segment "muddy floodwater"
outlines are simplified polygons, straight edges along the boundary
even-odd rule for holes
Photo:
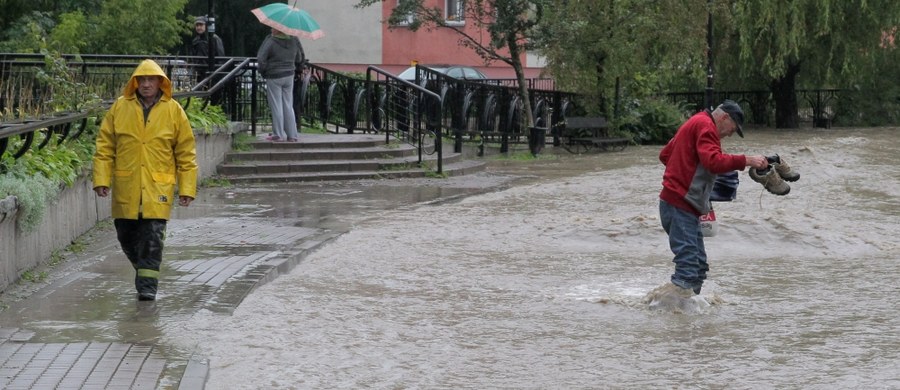
[[[628,148],[623,152],[549,158],[543,163],[499,165],[468,180],[507,176],[519,178],[491,192],[405,207],[364,207],[371,199],[337,203],[357,191],[348,186],[322,187],[322,199],[334,198],[336,207],[357,213],[327,212],[327,200],[303,209],[302,193],[268,188],[218,191],[221,203],[271,203],[258,217],[296,218],[298,226],[344,225],[349,231],[305,259],[293,271],[255,290],[232,314],[203,311],[165,329],[162,340],[210,359],[208,389],[405,388],[431,389],[484,388],[573,389],[618,388],[815,388],[900,388],[900,318],[896,301],[900,288],[900,142],[897,128],[866,129],[746,130],[747,139],[727,138],[723,144],[728,153],[779,154],[802,174],[787,196],[770,195],[743,171],[736,201],[714,204],[719,222],[718,236],[706,240],[711,269],[702,295],[715,304],[696,314],[649,310],[641,298],[668,279],[674,268],[666,237],[659,224],[657,202],[663,168],[657,159],[658,146]],[[414,192],[402,182],[380,187],[394,199],[409,203]],[[458,191],[449,183],[426,191]]]

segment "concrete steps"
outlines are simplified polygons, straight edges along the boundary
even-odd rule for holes
[[[393,140],[388,144],[383,135],[361,134],[301,134],[300,143],[272,142],[261,139],[251,143],[253,150],[244,152],[234,151],[227,153],[222,164],[217,167],[218,175],[234,183],[271,182],[288,182],[426,177],[435,174],[437,166],[436,154],[423,156],[423,167],[419,167],[416,149],[411,145]],[[460,154],[445,152],[442,166],[444,174],[448,176],[465,175],[483,170],[485,165],[482,161],[464,160]]]

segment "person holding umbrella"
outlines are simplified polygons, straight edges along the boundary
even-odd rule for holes
[[[267,139],[274,141],[298,142],[299,138],[295,113],[293,106],[293,94],[294,76],[305,60],[302,46],[299,40],[277,29],[273,28],[260,47],[257,54],[258,68],[261,76],[266,79],[267,99],[272,115],[272,135]]]
[[[297,37],[317,39],[324,35],[317,23],[307,12],[283,3],[273,3],[250,11],[263,23],[272,28],[271,34],[264,40],[257,53],[258,70],[266,80],[267,98],[272,114],[272,134],[268,140],[298,142],[297,124],[293,105],[293,91],[294,77],[305,61],[305,57],[302,46]]]

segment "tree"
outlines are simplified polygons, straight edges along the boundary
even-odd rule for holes
[[[549,7],[538,36],[541,52],[547,58],[548,66],[558,83],[567,90],[580,93],[590,105],[586,109],[592,113],[612,117],[609,103],[616,89],[617,80],[629,85],[632,96],[640,98],[665,92],[665,88],[699,88],[705,78],[705,45],[706,23],[705,0],[555,0],[553,6]]]
[[[98,15],[92,15],[91,20],[96,28],[88,33],[95,39],[86,49],[92,53],[117,54],[166,54],[170,48],[177,46],[181,39],[181,35],[189,29],[188,23],[180,19],[179,16],[187,0],[104,0]]]
[[[883,34],[890,32],[896,37],[895,26],[900,25],[900,2],[893,0],[848,1],[844,0],[789,0],[774,2],[767,0],[742,0],[733,2],[730,11],[733,20],[728,25],[733,26],[732,37],[725,37],[739,47],[739,57],[732,61],[740,76],[755,79],[767,80],[775,101],[775,123],[777,128],[799,128],[798,107],[796,93],[798,84],[802,83],[812,88],[831,86],[847,86],[846,81],[858,79],[861,73],[880,53]]]
[[[529,127],[533,126],[533,115],[521,58],[527,51],[533,49],[531,41],[535,28],[543,18],[545,0],[469,0],[464,2],[465,20],[474,24],[478,30],[487,32],[486,36],[476,36],[448,24],[444,17],[444,10],[439,7],[425,5],[425,0],[401,0],[393,10],[387,22],[392,26],[404,25],[414,31],[422,27],[431,28],[443,28],[451,30],[460,36],[460,44],[475,51],[487,63],[499,60],[513,67],[518,83],[518,90],[523,102],[525,124]],[[356,7],[364,7],[380,2],[384,0],[361,0]],[[406,24],[411,15],[413,19],[412,23]]]
[[[3,33],[4,42],[0,42],[0,50],[8,50],[16,52],[37,52],[39,40],[46,40],[50,48],[69,53],[84,52],[100,54],[165,54],[181,40],[181,35],[189,31],[189,24],[179,18],[186,0],[67,0],[57,1],[37,0],[35,4],[51,3],[39,12],[29,10],[33,8],[20,5],[15,12],[23,11],[11,21],[3,20],[9,26]]]

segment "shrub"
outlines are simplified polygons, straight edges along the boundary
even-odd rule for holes
[[[620,132],[631,136],[634,142],[638,144],[664,144],[673,136],[682,122],[686,119],[684,114],[685,110],[677,105],[661,99],[650,98],[641,100],[634,100],[625,106],[622,114],[615,121],[614,126]]]

